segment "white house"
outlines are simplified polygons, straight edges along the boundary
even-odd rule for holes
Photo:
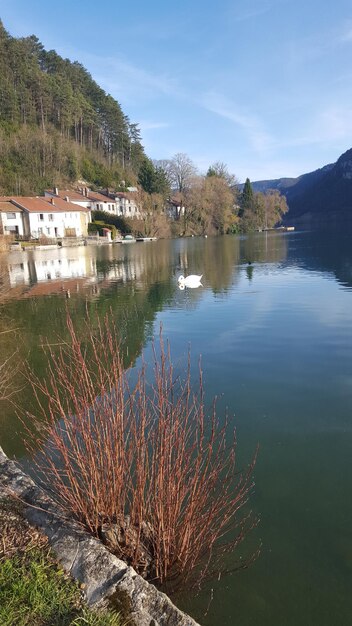
[[[23,227],[23,212],[18,208],[12,204],[10,199],[0,198],[0,233],[7,235],[17,235],[21,236],[24,234]]]
[[[137,204],[134,196],[134,192],[125,193],[123,192],[118,192],[114,194],[116,203],[118,207],[118,214],[125,217],[138,218],[138,219],[142,218],[142,214]]]
[[[88,224],[91,218],[89,209],[58,197],[25,197],[14,196],[4,199],[0,197],[0,202],[5,200],[11,205],[13,214],[20,214],[22,222],[21,229],[18,223],[18,232],[14,234],[28,236],[34,238],[39,238],[44,236],[49,238],[78,237],[86,236],[88,233]],[[8,210],[6,213],[6,227],[12,219],[7,217],[12,212]]]
[[[136,201],[135,191],[138,189],[132,187],[130,192],[117,192],[113,194],[105,195],[99,192],[95,192],[86,187],[80,187],[77,191],[53,189],[45,191],[45,197],[55,198],[58,197],[83,207],[89,208],[91,210],[97,210],[106,212],[118,216],[134,218],[141,218],[142,216]]]
[[[68,190],[60,190],[56,187],[52,190],[45,190],[45,198],[59,198],[90,210],[100,210],[116,214],[116,204],[114,200],[102,194],[90,191],[87,187],[80,188],[76,191]]]
[[[165,207],[165,212],[167,216],[171,219],[176,220],[180,219],[181,215],[184,215],[185,211],[185,208],[181,200],[181,199],[176,196],[172,198],[169,198]]]

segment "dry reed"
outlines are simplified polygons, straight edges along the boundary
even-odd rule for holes
[[[236,438],[234,432],[229,442],[227,436],[229,426],[226,417],[221,425],[215,411],[215,401],[208,417],[205,412],[201,369],[197,394],[191,388],[190,360],[183,380],[175,376],[168,348],[161,339],[154,351],[153,384],[147,384],[147,368],[144,364],[134,382],[123,364],[121,347],[114,324],[107,318],[94,329],[88,322],[83,343],[79,338],[69,315],[67,321],[70,339],[56,354],[49,348],[48,374],[45,381],[30,375],[40,410],[39,414],[30,416],[37,430],[32,441],[32,453],[40,443],[41,452],[35,456],[37,468],[56,501],[64,511],[72,515],[92,533],[105,541],[113,551],[143,575],[159,584],[167,583],[170,589],[182,583],[200,581],[220,567],[221,555],[236,548],[256,520],[251,514],[242,512],[253,486],[252,475],[256,454],[244,472],[236,469]]]

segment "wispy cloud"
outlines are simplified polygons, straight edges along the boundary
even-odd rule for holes
[[[156,122],[145,120],[139,121],[139,125],[142,131],[156,130],[160,129],[169,128],[170,124],[167,122]]]
[[[345,142],[347,138],[352,136],[352,107],[345,107],[338,105],[332,105],[320,111],[316,111],[314,119],[304,133],[297,135],[293,138],[280,142],[277,147],[287,147],[312,146],[332,144],[341,140]]]
[[[260,0],[258,3],[258,0],[247,0],[241,4],[242,3],[237,2],[235,7],[231,11],[231,15],[232,19],[236,22],[241,22],[254,19],[270,12],[274,8],[278,5],[283,4],[287,2],[287,0]]]
[[[334,36],[334,39],[335,43],[344,44],[348,44],[352,42],[352,20],[350,19],[346,19],[348,20],[344,20]]]
[[[175,79],[168,75],[158,75],[136,66],[118,59],[112,58],[105,58],[104,63],[105,72],[102,76],[104,85],[108,87],[110,91],[116,91],[122,93],[125,91],[128,93],[141,94],[144,92],[171,95],[177,93],[178,89]],[[101,59],[97,59],[99,68],[101,68]]]
[[[223,95],[215,92],[207,92],[203,97],[201,102],[204,108],[230,121],[235,125],[242,129],[247,135],[251,144],[253,149],[258,152],[262,152],[271,149],[274,143],[273,139],[269,133],[264,129],[259,119],[255,117],[242,112],[236,105]]]
[[[287,42],[288,50],[291,61],[297,64],[305,64],[309,61],[316,60],[326,55],[330,55],[335,51],[342,46],[352,44],[352,20],[347,20],[331,28],[309,36]]]
[[[268,4],[263,6],[250,9],[244,9],[243,12],[239,11],[232,16],[235,22],[241,22],[256,18],[270,11],[272,4]]]
[[[104,90],[115,97],[119,100],[123,98],[125,102],[131,100],[135,101],[137,97],[141,100],[145,97],[161,97],[159,95],[174,96],[180,93],[180,88],[175,77],[167,73],[157,73],[133,64],[126,61],[122,58],[107,56],[103,56],[65,47],[61,52],[59,47],[58,51],[72,59],[79,57],[81,62],[88,68],[94,79]]]

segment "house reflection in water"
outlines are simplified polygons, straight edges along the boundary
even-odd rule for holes
[[[68,290],[72,293],[86,289],[94,296],[111,283],[126,283],[132,281],[140,282],[146,270],[146,248],[142,245],[131,255],[126,256],[122,249],[99,251],[90,246],[88,247],[62,248],[50,250],[14,251],[8,255],[2,264],[2,276],[6,277],[6,281],[10,290],[10,297],[29,297],[63,292]]]
[[[58,256],[57,251],[50,255],[48,251],[42,254],[36,253],[29,253],[20,261],[16,258],[9,258],[8,271],[10,286],[13,287],[21,284],[28,285],[32,285],[39,282],[45,282],[51,280],[82,277],[95,273],[89,259],[83,255],[76,256],[72,258],[72,249],[63,249]]]

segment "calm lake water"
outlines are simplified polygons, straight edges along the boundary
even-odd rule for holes
[[[262,520],[248,541],[248,547],[262,543],[261,556],[248,568],[209,584],[199,596],[185,594],[177,599],[179,605],[206,626],[343,626],[352,621],[352,299],[352,233],[280,232],[247,237],[199,238],[134,244],[9,254],[0,261],[8,274],[12,298],[1,312],[1,330],[11,327],[15,331],[1,335],[1,354],[10,354],[15,340],[19,358],[27,358],[38,374],[45,374],[46,358],[41,346],[46,340],[53,344],[66,336],[65,311],[67,306],[78,324],[88,310],[102,315],[111,310],[127,341],[126,357],[134,368],[139,366],[142,352],[149,358],[152,338],[162,321],[164,337],[169,338],[174,362],[181,368],[186,362],[189,344],[195,373],[201,353],[207,400],[219,395],[218,412],[221,416],[227,407],[238,433],[238,447],[241,463],[249,459],[259,441],[260,451],[255,473],[255,491],[250,504]],[[21,459],[25,454],[21,427],[11,406],[5,406],[0,421],[0,441],[6,452]],[[178,290],[178,274],[203,273],[202,288]],[[17,396],[25,407],[34,403],[27,387]]]

